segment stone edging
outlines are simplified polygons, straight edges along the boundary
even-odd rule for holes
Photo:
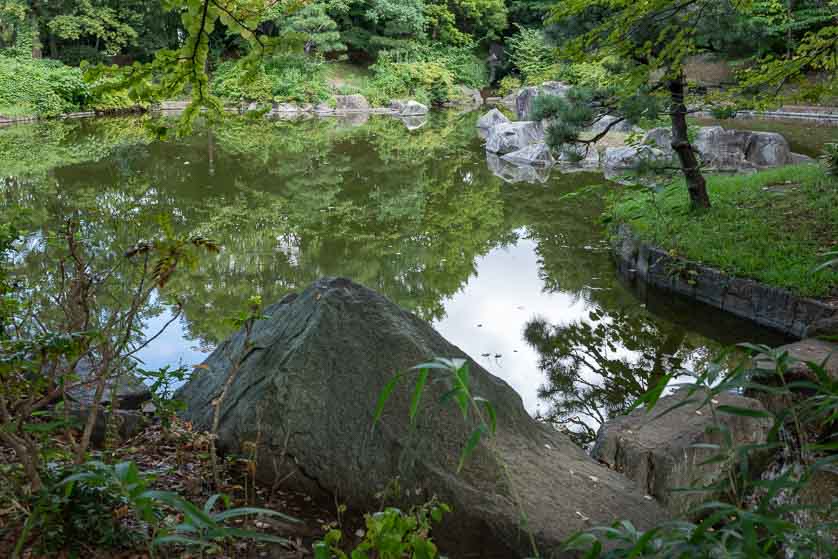
[[[798,296],[785,289],[768,286],[755,280],[733,277],[720,271],[686,259],[672,256],[663,249],[639,240],[628,226],[624,224],[618,227],[612,247],[620,274],[631,280],[638,280],[691,298],[769,328],[800,338],[805,337],[807,329],[817,321],[831,318],[838,319],[838,306],[814,299]]]

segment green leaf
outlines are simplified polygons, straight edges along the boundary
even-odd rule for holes
[[[250,515],[258,515],[279,517],[289,522],[296,523],[300,522],[300,520],[282,513],[268,509],[252,507],[239,507],[241,508],[230,509],[213,515],[213,517],[216,521],[221,522],[233,518]]]
[[[401,377],[401,374],[395,374],[388,382],[382,390],[379,395],[373,419],[373,429],[382,416],[384,408]]]
[[[493,435],[496,433],[497,423],[496,413],[494,407],[490,401],[482,397],[475,397],[474,400],[480,403],[485,409],[489,418],[489,426],[491,434]]]
[[[457,470],[457,474],[461,471],[467,458],[471,455],[479,443],[483,435],[486,434],[486,428],[484,424],[480,424],[471,433],[461,454]]]
[[[415,419],[426,383],[428,378],[429,372],[429,368],[421,368],[419,372],[410,404],[409,415],[410,422],[413,423]]]

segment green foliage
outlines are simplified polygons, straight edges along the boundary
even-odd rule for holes
[[[78,69],[65,66],[58,61],[0,57],[0,115],[5,107],[18,107],[18,114],[27,114],[42,116],[54,116],[67,112],[77,111],[91,99],[89,88],[82,78],[82,74]]]
[[[834,177],[838,177],[838,143],[827,143],[824,147],[823,153],[821,156],[821,160],[828,174]]]
[[[384,104],[394,98],[412,97],[425,102],[441,104],[454,98],[457,94],[455,84],[460,83],[473,87],[480,87],[485,84],[487,79],[485,67],[474,55],[472,47],[436,47],[415,44],[409,48],[382,52],[377,63],[371,67],[373,77],[363,92],[373,104]]]
[[[214,512],[219,501],[229,505],[229,499],[221,495],[212,495],[201,509],[174,493],[150,489],[152,477],[141,472],[133,462],[124,462],[113,465],[93,461],[82,464],[56,482],[51,484],[39,495],[27,524],[45,545],[95,543],[110,547],[128,546],[140,540],[152,551],[156,547],[173,545],[178,547],[197,548],[205,552],[219,552],[223,543],[230,540],[264,541],[285,544],[287,540],[259,532],[228,526],[229,521],[248,516],[276,516],[293,523],[296,519],[271,510],[250,507],[232,508]],[[115,511],[120,511],[124,514],[133,513],[134,521],[146,528],[139,530],[124,521]],[[182,518],[178,521],[167,515],[167,509],[173,510]],[[76,518],[85,512],[93,516],[86,518]],[[89,533],[77,532],[82,528],[89,529]]]
[[[349,7],[341,2],[316,1],[306,5],[287,19],[287,26],[289,30],[304,35],[305,39],[304,51],[308,53],[317,52],[324,54],[331,53],[341,53],[347,51],[347,46],[342,42],[338,25],[329,12],[341,14],[346,12]]]
[[[539,30],[519,27],[518,32],[507,40],[507,49],[511,62],[520,74],[524,83],[528,85],[537,85],[556,77],[558,68],[555,63],[554,50],[547,42],[543,33]]]
[[[335,529],[328,532],[324,540],[314,544],[314,559],[358,559],[372,557],[383,559],[435,559],[439,556],[437,548],[430,536],[432,524],[440,522],[444,514],[451,510],[448,505],[433,500],[420,506],[412,508],[410,512],[406,513],[396,508],[390,507],[378,512],[365,515],[365,528],[363,540],[348,554],[340,549],[341,532]]]
[[[256,66],[240,61],[227,61],[220,65],[213,76],[212,87],[216,94],[225,99],[240,101],[281,102],[308,102],[315,103],[326,99],[330,95],[325,80],[325,67],[321,58],[299,54],[280,54],[261,61]]]
[[[505,96],[514,92],[521,88],[523,84],[520,79],[512,75],[508,75],[503,77],[500,81],[498,85],[498,94],[501,96]]]
[[[611,211],[611,219],[629,224],[641,237],[689,259],[702,262],[734,275],[752,278],[808,296],[829,296],[838,284],[838,271],[827,269],[812,273],[821,262],[820,254],[832,249],[832,243],[838,236],[838,190],[833,179],[818,165],[803,165],[763,171],[753,175],[713,176],[708,179],[708,189],[717,200],[716,207],[700,216],[690,214],[683,186],[676,183],[656,193],[636,191],[627,194],[616,202]]]
[[[698,486],[681,489],[708,496],[708,500],[693,511],[698,520],[677,520],[661,524],[643,533],[626,520],[609,527],[598,527],[574,537],[567,543],[566,550],[585,551],[586,558],[673,557],[740,557],[767,559],[779,556],[834,557],[838,551],[834,546],[836,499],[820,511],[813,511],[802,497],[804,491],[812,488],[816,475],[833,473],[838,456],[834,452],[836,445],[829,435],[838,419],[835,412],[838,401],[838,384],[824,369],[824,363],[805,363],[812,374],[808,380],[794,381],[788,371],[795,362],[787,353],[764,346],[742,345],[758,358],[754,364],[744,363],[732,369],[718,364],[710,365],[692,381],[680,383],[686,399],[656,414],[656,419],[665,421],[666,414],[685,403],[697,404],[699,410],[713,418],[709,431],[719,435],[720,444],[701,444],[702,448],[717,453],[704,460],[703,464],[724,463],[731,473],[712,486]],[[723,415],[768,418],[773,423],[767,444],[734,444],[731,432],[718,418]],[[743,391],[768,395],[786,403],[775,413],[728,405],[718,405],[716,398],[719,394]],[[786,466],[778,475],[758,477],[749,466],[765,451],[775,451],[784,448]],[[663,387],[684,373],[679,371],[669,376],[639,401],[649,412],[654,411]],[[722,500],[714,500],[711,495],[723,495]]]

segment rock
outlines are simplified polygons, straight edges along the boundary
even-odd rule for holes
[[[766,132],[751,132],[749,140],[745,149],[746,159],[751,163],[759,167],[773,167],[787,165],[790,161],[790,147],[788,142],[781,134]]]
[[[139,410],[144,402],[151,400],[151,393],[148,386],[139,378],[127,370],[118,379],[114,378],[107,381],[104,394],[100,403],[107,406],[112,400],[113,390],[116,386],[117,407],[122,410]],[[96,390],[95,381],[91,376],[93,374],[90,362],[86,359],[82,359],[76,367],[76,374],[80,382],[84,383],[88,381],[92,384],[83,384],[68,391],[66,396],[81,406],[90,406],[93,402]]]
[[[745,170],[785,165],[792,161],[789,145],[783,136],[775,133],[728,130],[718,126],[701,128],[698,133],[694,145],[701,157],[702,162],[708,169],[726,171]]]
[[[254,102],[251,102],[245,106],[242,107],[241,111],[242,113],[255,112],[261,109],[258,103]]]
[[[314,112],[320,114],[330,114],[335,112],[335,109],[328,104],[322,102],[317,104],[314,108]]]
[[[199,430],[211,427],[214,403],[234,363],[244,359],[221,407],[219,445],[223,451],[234,452],[258,442],[257,477],[268,484],[290,475],[286,483],[292,488],[316,489],[337,496],[355,510],[373,510],[379,506],[378,492],[398,476],[401,493],[395,504],[406,507],[435,495],[454,508],[437,532],[440,543],[496,542],[495,549],[512,548],[506,557],[527,556],[532,552],[520,528],[520,517],[509,495],[516,492],[528,517],[528,525],[545,556],[560,552],[563,540],[579,530],[625,518],[643,530],[665,517],[657,504],[645,499],[626,478],[596,463],[560,432],[529,417],[514,389],[482,368],[423,321],[373,291],[345,279],[326,278],[266,309],[267,319],[255,323],[247,351],[243,331],[223,343],[209,356],[199,377],[195,377],[178,393],[188,406],[185,415]],[[467,359],[472,392],[493,402],[498,427],[492,451],[479,444],[460,474],[455,473],[463,446],[474,426],[455,406],[439,404],[446,387],[430,378],[414,425],[408,419],[413,382],[399,383],[389,398],[379,425],[372,430],[372,417],[381,391],[396,371],[408,372],[413,365],[441,356]],[[510,473],[512,479],[506,484],[498,456]]]
[[[403,106],[399,112],[400,116],[419,116],[424,115],[428,113],[428,107],[418,102],[413,100],[408,100]]]
[[[398,99],[390,100],[389,107],[390,108],[397,113],[400,113],[405,106],[407,102],[406,100]]]
[[[521,149],[502,156],[501,159],[510,163],[517,165],[551,166],[556,163],[546,144],[542,143],[537,143],[525,147]]]
[[[600,164],[600,154],[595,145],[576,144],[564,146],[559,157],[559,162],[573,166],[585,168],[597,168]]]
[[[539,86],[524,87],[515,94],[515,109],[519,119],[530,119],[531,115],[533,99],[541,95],[548,95],[564,97],[572,87],[559,82],[549,81]]]
[[[498,124],[505,124],[511,122],[501,111],[496,108],[493,108],[477,120],[476,128],[487,130]]]
[[[838,312],[835,317],[820,319],[808,326],[804,335],[804,338],[816,338],[824,336],[831,336],[838,337]]]
[[[335,96],[336,106],[336,111],[353,112],[361,112],[370,110],[370,105],[364,96],[359,94],[353,94],[351,95],[339,95]]]
[[[701,464],[719,453],[716,449],[696,448],[697,444],[723,444],[723,434],[711,429],[714,424],[710,410],[691,403],[675,409],[658,420],[655,416],[686,399],[686,389],[660,399],[652,413],[640,408],[627,415],[611,419],[601,427],[591,456],[636,481],[649,494],[664,503],[677,514],[689,514],[693,507],[713,497],[711,493],[692,494],[674,491],[675,489],[711,485],[726,476],[733,464],[716,462]],[[770,419],[717,413],[718,420],[730,431],[734,446],[766,443],[772,424]],[[719,404],[737,406],[756,411],[765,410],[760,402],[751,398],[726,393],[714,398]],[[696,398],[704,397],[699,393]]]
[[[490,152],[486,152],[487,164],[490,171],[496,176],[506,182],[511,184],[520,183],[543,184],[549,179],[551,166],[540,166],[516,164],[508,161],[503,160],[500,156]]]
[[[296,113],[301,112],[300,107],[294,104],[290,103],[278,103],[274,105],[273,110],[274,113]]]
[[[428,118],[424,114],[419,116],[410,116],[400,117],[400,119],[409,131],[416,130],[422,128],[428,122]]]
[[[542,142],[544,138],[544,134],[542,129],[540,123],[527,121],[521,122],[512,122],[497,124],[489,129],[488,137],[486,143],[486,150],[493,153],[504,154],[519,150],[531,144]]]
[[[443,103],[443,106],[448,107],[461,107],[470,110],[485,104],[481,92],[477,89],[471,88],[464,85],[459,85],[455,94],[450,99]]]
[[[130,439],[138,434],[149,425],[149,421],[143,412],[135,410],[124,410],[120,409],[116,411],[117,432],[121,440]],[[112,412],[106,408],[99,409],[91,436],[91,442],[94,447],[101,447],[106,441],[108,426]],[[71,415],[78,423],[79,429],[82,429],[87,419],[89,408],[72,405],[69,409]]]
[[[664,127],[659,127],[648,131],[644,136],[642,143],[661,150],[666,153],[674,154],[671,144],[672,142],[672,133],[670,128]]]
[[[609,125],[612,125],[608,132],[627,133],[642,131],[639,127],[638,127],[625,120],[613,125],[611,124],[618,120],[618,116],[606,115],[599,120],[589,129],[590,133],[594,135],[602,133]]]
[[[605,155],[603,161],[603,165],[606,171],[620,171],[635,170],[643,164],[646,163],[652,164],[666,161],[669,157],[662,150],[648,146],[635,146],[610,147],[605,150]]]

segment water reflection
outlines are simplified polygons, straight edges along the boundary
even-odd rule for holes
[[[505,183],[487,167],[483,146],[473,130],[477,114],[436,113],[419,129],[409,130],[399,119],[378,117],[349,125],[335,120],[269,121],[238,117],[179,141],[156,140],[157,121],[149,117],[49,123],[0,129],[0,206],[5,218],[25,216],[31,243],[18,271],[43,293],[49,293],[55,262],[47,261],[43,244],[69,216],[81,220],[86,240],[101,254],[113,259],[140,238],[152,238],[164,230],[177,234],[199,234],[219,240],[224,250],[179,273],[143,318],[148,332],[167,321],[175,300],[183,306],[185,318],[141,353],[147,368],[200,362],[208,350],[233,331],[230,319],[257,293],[268,303],[325,275],[346,276],[381,292],[436,325],[444,335],[517,389],[529,411],[558,419],[564,395],[552,389],[557,351],[602,344],[616,348],[611,354],[628,358],[602,364],[636,390],[648,383],[640,368],[655,365],[654,356],[706,351],[723,332],[692,305],[670,317],[668,305],[654,315],[642,308],[631,291],[616,279],[600,219],[602,193],[611,188],[598,174],[560,174],[530,183]],[[544,317],[545,336],[529,345],[523,338],[524,326],[536,316]],[[766,334],[737,321],[734,329],[747,340],[766,341]],[[581,321],[609,326],[603,333]]]

